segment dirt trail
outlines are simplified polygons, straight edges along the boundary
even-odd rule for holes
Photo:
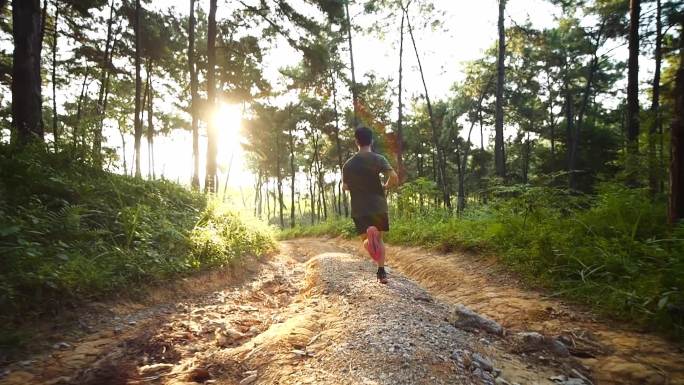
[[[462,253],[442,253],[427,251],[421,248],[388,246],[388,253],[391,266],[415,280],[442,301],[453,304],[460,303],[499,322],[510,331],[534,331],[553,336],[560,336],[562,340],[568,343],[571,353],[584,365],[590,369],[599,384],[684,384],[684,350],[680,347],[652,334],[636,332],[618,323],[599,320],[589,312],[577,306],[570,306],[558,300],[545,297],[541,292],[523,289],[523,285],[510,274],[503,271],[494,258]],[[332,242],[348,251],[360,252],[356,242],[333,238]]]
[[[632,383],[661,384],[684,384],[684,361],[682,352],[658,338],[609,327],[557,301],[543,298],[539,293],[523,290],[513,279],[499,271],[491,261],[455,254],[430,254],[422,249],[390,247],[390,285],[375,283],[373,264],[360,253],[357,243],[336,239],[303,239],[281,243],[280,252],[253,267],[243,278],[208,279],[206,292],[201,293],[202,280],[192,280],[197,292],[192,296],[145,306],[128,306],[111,322],[101,322],[77,337],[67,338],[39,355],[0,368],[0,384],[271,384],[563,384],[567,385]],[[461,303],[499,323],[507,330],[504,334],[485,319],[456,306]]]

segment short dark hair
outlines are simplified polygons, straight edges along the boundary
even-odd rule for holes
[[[373,136],[372,131],[369,127],[361,126],[355,129],[355,138],[359,145],[363,146],[367,146],[371,144],[372,142],[372,138]]]

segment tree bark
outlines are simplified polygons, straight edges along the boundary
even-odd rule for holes
[[[569,87],[567,78],[564,86],[565,90],[566,139],[567,169],[569,174],[568,181],[570,189],[575,190],[577,189],[577,179],[574,175],[576,171],[576,157],[575,159],[576,152],[572,151],[575,147],[574,140],[575,125],[574,108],[574,99]]]
[[[442,190],[444,203],[447,208],[451,208],[449,193],[444,173],[443,161],[439,144],[437,138],[437,130],[432,107],[428,91],[425,80],[421,62],[411,24],[407,8],[403,8],[406,19],[408,30],[411,38],[421,77],[422,82],[424,89],[426,102],[429,116],[432,135],[432,139],[433,145],[436,151],[437,164],[433,162],[433,167],[437,170],[436,180],[440,183]]]
[[[141,9],[140,0],[136,0],[134,29],[135,39],[135,96],[134,131],[134,143],[135,165],[135,178],[141,178],[140,159],[140,151],[142,132],[142,128],[141,113],[142,107],[140,98],[142,89],[141,68],[141,47],[140,24],[140,17]]]
[[[660,174],[657,163],[656,154],[656,140],[661,128],[660,99],[660,82],[662,54],[662,26],[661,15],[662,9],[661,4],[661,0],[656,0],[656,26],[655,49],[654,55],[655,57],[655,69],[652,87],[652,101],[651,108],[652,122],[649,130],[648,145],[649,183],[649,187],[652,199],[655,199],[656,195],[660,192]]]
[[[210,6],[208,18],[207,57],[207,103],[212,115],[215,113],[215,64],[216,58],[215,43],[217,31],[216,30],[216,16],[217,0],[210,0]],[[216,180],[217,158],[217,130],[214,119],[209,119],[207,127],[207,154],[205,184],[205,192],[211,193],[215,192]]]
[[[283,179],[282,175],[282,171],[280,159],[280,150],[281,146],[280,139],[280,132],[277,132],[276,133],[276,162],[277,188],[278,198],[279,214],[280,228],[283,229],[284,227],[284,209],[282,181]],[[278,131],[281,129],[277,128]]]
[[[309,169],[307,175],[307,180],[309,187],[310,207],[311,221],[311,225],[315,224],[315,184],[313,180],[313,159],[309,166]]]
[[[44,137],[44,130],[42,118],[41,70],[41,8],[38,0],[12,0],[12,19],[13,27],[12,31],[14,44],[11,90],[12,94],[12,124],[15,130],[18,143],[22,145],[35,140],[43,142]]]
[[[505,6],[506,0],[499,0],[498,33],[499,38],[498,43],[497,76],[496,99],[495,128],[495,166],[497,175],[503,179],[506,179],[506,165],[504,143],[503,120],[504,120],[503,111],[503,95],[505,76],[505,39],[504,18]]]
[[[43,0],[43,4],[41,13],[40,32],[40,44],[42,48],[46,29],[48,11],[47,13],[48,4],[48,0]]]
[[[96,114],[100,119],[100,123],[95,130],[93,142],[93,158],[97,166],[101,166],[102,162],[101,149],[103,125],[104,120],[102,116],[103,112],[103,107],[107,76],[109,72],[109,53],[112,34],[112,30],[114,11],[114,0],[110,4],[110,13],[107,25],[107,31],[104,50],[103,53],[102,66],[100,76],[100,89],[98,94],[98,98],[96,106]]]
[[[188,29],[188,60],[190,81],[191,95],[190,110],[192,121],[192,140],[193,162],[193,171],[191,185],[193,189],[197,191],[200,187],[199,174],[199,122],[196,103],[197,101],[198,86],[194,47],[195,41],[195,13],[194,8],[195,4],[195,0],[190,0],[190,11]]]
[[[627,134],[628,170],[629,178],[631,183],[636,183],[636,159],[634,159],[638,153],[639,119],[638,78],[639,33],[640,0],[630,0],[630,9],[629,40],[628,47],[629,51],[628,66],[627,107]]]
[[[89,69],[86,65],[83,81],[81,86],[81,90],[77,102],[77,108],[75,124],[73,130],[73,147],[76,148],[78,141],[79,137],[83,134],[80,129],[80,123],[82,112],[82,108],[83,100],[85,96],[87,89],[87,82],[89,75]]]
[[[526,132],[525,149],[523,163],[523,183],[526,184],[528,183],[528,177],[530,157],[531,148],[530,139],[530,131]],[[533,122],[530,122],[531,130],[533,129]]]
[[[269,185],[270,183],[268,177],[266,180],[266,203],[267,213],[267,217],[266,219],[267,223],[270,223],[271,215],[270,202],[270,198],[269,194],[270,192]]]
[[[290,221],[290,227],[293,228],[295,227],[295,186],[296,180],[295,157],[295,145],[293,131],[293,125],[294,123],[291,119],[291,110],[289,111],[290,117],[290,121],[288,121],[288,129],[289,149],[290,173],[291,183],[290,190],[291,194]]]
[[[328,216],[327,209],[327,204],[325,194],[325,186],[322,168],[321,161],[319,153],[319,139],[314,132],[314,161],[316,166],[316,170],[317,178],[319,189],[319,212],[322,205],[324,217],[327,221]]]
[[[578,185],[577,176],[578,176],[577,163],[579,149],[580,137],[584,119],[589,102],[596,73],[598,70],[599,59],[597,54],[600,47],[604,26],[603,22],[597,32],[594,45],[592,57],[589,67],[589,71],[587,77],[587,81],[583,90],[582,99],[577,116],[577,121],[573,123],[569,132],[572,137],[570,148],[570,163],[569,168],[571,172],[569,176],[569,184],[571,189],[577,189]]]
[[[337,153],[338,161],[338,165],[340,176],[342,178],[343,161],[343,157],[340,138],[339,117],[337,102],[337,97],[335,81],[334,76],[331,69],[330,75],[331,79],[331,83],[333,98],[333,106],[335,118],[335,141]],[[343,202],[345,217],[349,216],[345,192],[341,191],[338,205],[338,209],[341,213],[341,206]]]
[[[123,161],[124,175],[128,175],[127,163],[126,154],[126,145],[125,136],[123,128],[119,125],[119,131],[122,142],[122,155]]]
[[[549,132],[551,159],[555,159],[555,134],[556,123],[555,118],[553,112],[553,104],[554,98],[553,89],[551,81],[551,74],[549,69],[547,65],[546,70],[546,86],[548,94],[547,112],[549,127]]]
[[[350,61],[352,81],[351,90],[352,94],[353,108],[354,113],[353,120],[354,128],[359,124],[358,113],[358,93],[356,81],[355,76],[355,71],[352,40],[351,25],[348,3],[349,2],[345,2],[345,8],[347,27],[347,34],[350,57]]]
[[[462,213],[465,208],[465,178],[467,170],[467,164],[471,142],[471,135],[477,120],[473,120],[469,129],[467,139],[466,146],[464,150],[462,160],[459,153],[458,156],[459,185],[457,205],[457,212]],[[492,79],[490,78],[486,84],[482,89],[478,98],[476,114],[480,123],[480,129],[482,125],[481,120],[482,104],[487,91],[491,83]]]
[[[147,73],[148,73],[147,88],[147,112],[148,128],[147,132],[148,154],[148,179],[156,179],[154,167],[154,137],[153,114],[153,87],[152,89],[153,66],[152,59],[148,58]]]
[[[675,98],[674,113],[671,128],[671,145],[670,176],[669,213],[668,217],[670,224],[674,225],[681,221],[684,217],[684,39],[680,39],[680,52],[679,50],[680,61],[676,76],[675,91],[673,94]],[[681,26],[684,33],[684,21]]]
[[[56,75],[57,61],[56,57],[57,53],[58,29],[59,11],[59,0],[54,0],[55,11],[53,35],[52,48],[52,80],[51,78],[52,86],[53,112],[52,126],[54,142],[54,149],[56,153],[58,149],[59,136],[58,125],[56,94]]]

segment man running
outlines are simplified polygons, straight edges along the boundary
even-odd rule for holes
[[[384,268],[385,256],[385,248],[383,242],[383,232],[389,231],[388,208],[384,190],[398,183],[398,176],[384,156],[372,152],[371,148],[372,140],[372,131],[366,127],[360,127],[355,130],[355,136],[358,152],[347,161],[343,167],[343,189],[350,191],[351,199],[351,215],[354,221],[357,232],[362,238],[364,247],[376,262],[378,267],[377,274],[378,281],[387,284],[387,274]],[[388,178],[383,185],[380,177],[381,173]]]

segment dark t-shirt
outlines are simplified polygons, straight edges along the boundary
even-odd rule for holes
[[[380,173],[385,173],[393,169],[384,156],[371,152],[359,152],[350,158],[343,167],[343,182],[348,186],[351,197],[351,213],[352,217],[359,217],[388,212],[386,199],[380,178]]]

